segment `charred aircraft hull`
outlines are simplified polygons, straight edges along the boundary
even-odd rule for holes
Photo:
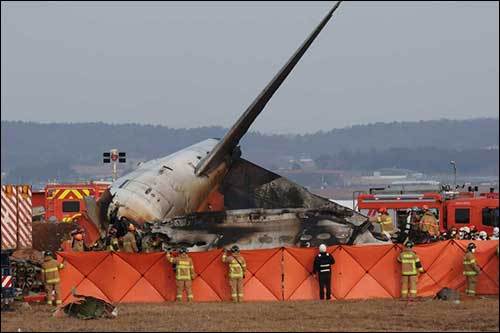
[[[195,213],[180,217],[173,218],[163,222],[149,223],[144,224],[146,235],[143,239],[143,244],[147,243],[153,235],[159,236],[162,242],[163,249],[172,248],[186,247],[192,251],[203,251],[219,248],[227,248],[233,245],[237,245],[242,249],[261,249],[281,247],[316,247],[323,243],[327,245],[378,243],[387,243],[382,236],[375,232],[371,223],[352,214],[350,216],[342,214],[336,209],[290,208],[292,209],[255,209],[231,210],[220,212],[213,212]]]

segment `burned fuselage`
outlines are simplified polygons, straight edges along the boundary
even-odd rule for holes
[[[323,243],[327,245],[376,243],[386,243],[383,238],[377,239],[378,234],[373,234],[373,228],[371,223],[346,212],[340,212],[334,207],[320,209],[304,208],[282,209],[250,209],[195,213],[161,222],[144,224],[147,234],[143,239],[145,243],[150,242],[150,236],[159,236],[165,248],[187,247],[192,251],[203,251],[218,248],[226,248],[236,244],[243,249],[256,249],[273,248],[285,246],[294,247],[316,247]]]

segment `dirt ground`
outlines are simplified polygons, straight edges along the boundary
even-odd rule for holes
[[[499,301],[498,297],[463,299],[460,304],[428,299],[423,299],[410,304],[396,300],[367,300],[322,302],[318,301],[274,302],[252,302],[236,304],[228,303],[206,303],[178,304],[174,303],[154,304],[127,304],[119,305],[119,313],[117,319],[85,320],[51,317],[54,308],[44,305],[32,305],[30,309],[18,307],[16,312],[3,312],[1,318],[1,331],[78,331],[269,331],[499,331]]]

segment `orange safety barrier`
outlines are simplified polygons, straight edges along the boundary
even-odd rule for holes
[[[61,272],[61,293],[65,303],[72,300],[71,289],[75,287],[78,293],[99,297],[113,303],[162,302],[175,300],[175,279],[172,267],[166,260],[164,253],[153,253],[137,254],[104,251],[100,252],[58,252],[58,261],[65,261],[65,268]],[[245,300],[266,301],[319,299],[318,282],[312,274],[312,267],[317,248],[277,248],[273,249],[241,251],[247,262],[247,271],[244,282]],[[385,245],[333,246],[327,249],[335,258],[332,280],[333,299],[396,298],[400,296],[400,264],[395,260],[402,249],[401,245]],[[419,245],[414,248],[421,260],[425,272],[418,277],[418,296],[432,296],[445,286],[465,291],[462,261],[468,241],[445,241],[431,244]],[[231,300],[227,277],[227,266],[221,262],[222,249],[213,251],[190,253],[197,275],[193,283],[194,301],[227,301]],[[495,252],[499,241],[474,241],[477,246],[476,257],[482,271],[478,278],[476,290],[478,294],[499,294],[498,273],[498,258]]]

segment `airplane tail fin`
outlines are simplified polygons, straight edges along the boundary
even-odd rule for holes
[[[297,50],[288,61],[254,100],[251,104],[209,154],[199,162],[195,169],[195,174],[198,176],[216,166],[223,160],[225,156],[231,153],[238,144],[240,140],[277,90],[292,70],[332,16],[335,11],[339,6],[342,1],[338,1],[309,36]]]

